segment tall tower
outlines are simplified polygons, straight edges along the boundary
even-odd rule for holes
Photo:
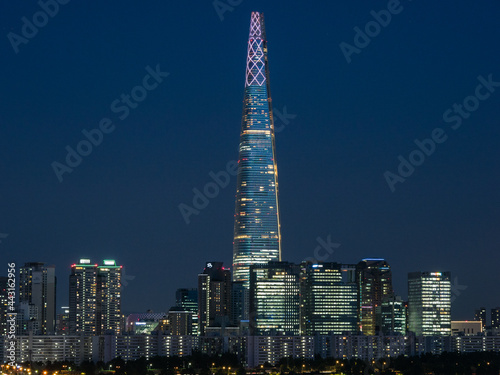
[[[80,259],[80,263],[71,265],[71,273],[69,279],[69,328],[70,334],[79,334],[83,333],[87,336],[95,335],[97,330],[96,324],[97,292],[97,264],[91,264],[90,259]]]
[[[366,335],[375,335],[380,329],[380,316],[379,309],[384,299],[393,296],[392,279],[392,273],[389,265],[384,259],[376,258],[367,258],[359,262],[357,266],[358,289],[359,297],[359,331]]]
[[[412,272],[408,274],[408,302],[409,330],[413,332],[417,335],[451,335],[451,276],[450,272]]]
[[[242,282],[245,288],[249,288],[250,265],[255,264],[265,264],[270,261],[281,261],[281,251],[280,219],[278,201],[278,179],[275,152],[275,139],[270,89],[266,39],[263,13],[252,12],[249,34],[242,121],[239,152],[233,248],[233,281]]]
[[[44,263],[36,262],[29,262],[20,268],[19,277],[19,301],[21,308],[24,312],[29,323],[28,330],[32,330],[34,334],[47,334],[55,332],[56,310],[56,279],[54,266],[45,266]]]
[[[121,276],[122,266],[117,265],[115,260],[104,260],[102,265],[97,267],[96,309],[97,313],[96,318],[96,334],[104,334],[108,331],[112,331],[117,335],[121,334]]]

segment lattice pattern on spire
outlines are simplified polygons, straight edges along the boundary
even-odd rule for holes
[[[249,38],[256,37],[262,37],[261,16],[259,12],[252,12],[251,16],[251,20]]]
[[[263,21],[261,13],[256,12],[251,13],[251,20],[249,37],[247,58],[246,79],[246,86],[255,85],[262,86],[266,80],[265,71],[264,38],[265,38]]]

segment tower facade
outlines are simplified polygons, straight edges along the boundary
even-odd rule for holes
[[[80,259],[80,263],[71,265],[71,273],[69,279],[69,332],[74,335],[83,333],[86,336],[91,336],[96,334],[97,330],[96,317],[97,301],[97,264],[91,264],[90,259]]]
[[[54,266],[45,266],[44,263],[34,262],[29,262],[19,269],[19,303],[27,319],[30,323],[27,329],[33,331],[34,334],[46,334],[55,332],[56,312],[56,279]]]
[[[323,263],[315,264],[308,262],[301,265],[301,334],[312,336],[318,334],[322,335],[351,333],[355,335],[357,331],[358,307],[358,300],[357,285],[355,275],[355,265],[344,265],[337,263]]]
[[[265,264],[270,261],[281,261],[280,219],[278,201],[278,179],[275,152],[275,138],[270,90],[266,39],[263,13],[252,12],[249,35],[241,132],[240,136],[233,248],[233,281],[243,282],[245,288],[249,287],[250,266],[254,264]]]
[[[365,258],[357,266],[358,291],[359,295],[359,331],[366,335],[375,335],[380,329],[380,317],[377,313],[384,299],[393,295],[392,280],[392,273],[389,265],[384,259],[376,258]]]
[[[231,313],[231,274],[230,270],[224,268],[222,262],[207,262],[203,272],[198,275],[198,303],[199,331],[200,335],[204,336],[208,327],[220,326],[229,324]]]
[[[97,334],[104,334],[108,331],[112,331],[117,335],[121,334],[121,275],[122,267],[116,264],[116,260],[104,260],[103,265],[97,266],[97,286],[96,291],[97,295],[96,304],[97,309],[96,322],[96,328]]]
[[[450,272],[413,272],[408,274],[408,304],[409,330],[417,335],[451,335],[451,276]]]

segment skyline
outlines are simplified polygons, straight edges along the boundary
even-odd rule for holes
[[[193,287],[205,261],[218,260],[230,265],[236,178],[232,174],[229,183],[187,223],[177,209],[181,202],[192,206],[193,189],[202,190],[212,179],[209,173],[223,171],[236,158],[244,72],[244,41],[247,37],[250,10],[260,10],[266,15],[277,133],[277,158],[280,164],[280,208],[282,212],[283,260],[295,263],[314,255],[318,246],[331,244],[328,260],[351,264],[367,257],[383,257],[392,265],[395,290],[405,298],[408,271],[450,271],[460,293],[452,305],[453,318],[464,319],[480,306],[493,307],[499,305],[490,286],[498,282],[498,175],[498,92],[493,91],[455,130],[442,117],[476,91],[480,78],[500,81],[499,54],[492,47],[500,34],[494,23],[500,13],[499,6],[438,4],[432,11],[417,3],[401,2],[403,10],[392,14],[391,22],[348,62],[338,44],[344,42],[354,46],[355,27],[363,28],[388,4],[320,5],[313,10],[293,3],[286,9],[261,2],[238,5],[220,17],[210,2],[192,10],[181,4],[138,7],[126,1],[120,10],[105,4],[67,4],[15,54],[7,37],[1,46],[5,61],[0,141],[3,181],[0,197],[0,230],[2,261],[55,263],[60,291],[68,281],[63,271],[80,258],[117,259],[131,278],[124,290],[124,311],[136,312],[142,306],[161,312],[173,304],[175,288]],[[60,183],[50,163],[66,159],[66,144],[74,148],[86,137],[81,130],[97,129],[102,118],[110,118],[115,127]],[[447,141],[435,144],[435,149],[392,193],[383,175],[387,171],[396,172],[400,161],[418,147],[415,142],[431,138],[435,128],[446,129]],[[158,68],[167,75],[124,119],[125,112],[111,110],[111,104],[153,82],[144,78]],[[0,12],[4,33],[21,31],[21,17],[31,18],[40,6],[15,4]],[[193,19],[189,25],[175,17],[189,11]],[[448,14],[446,31],[441,28],[443,14]],[[206,35],[189,30],[195,23]],[[91,19],[95,24],[95,31],[84,28]],[[333,23],[330,14],[343,14]],[[140,24],[133,34],[128,27]],[[68,303],[59,297],[58,307]],[[298,45],[307,50],[304,58]]]

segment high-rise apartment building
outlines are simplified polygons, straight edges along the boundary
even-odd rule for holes
[[[475,321],[481,321],[483,331],[485,329],[486,325],[486,308],[484,307],[480,307],[480,308],[475,310]]]
[[[19,268],[19,304],[23,306],[23,312],[30,323],[26,328],[36,335],[55,333],[56,311],[56,279],[54,266],[45,266],[44,263],[36,262],[24,263],[24,266]],[[22,332],[26,334],[29,332]]]
[[[99,266],[91,263],[90,259],[80,259],[80,263],[71,265],[69,300],[69,328],[70,334],[98,335],[110,332],[120,334],[122,330],[121,319],[121,266],[118,266],[114,260],[104,260],[103,265]]]
[[[80,263],[71,265],[71,273],[69,277],[69,324],[70,334],[83,334],[86,336],[91,336],[96,334],[97,330],[96,322],[97,304],[97,264],[91,264],[90,259],[80,259]]]
[[[359,311],[358,315],[359,331],[366,335],[374,335],[381,329],[377,324],[381,319],[377,315],[377,308],[381,306],[383,299],[393,295],[392,278],[391,270],[389,265],[384,259],[376,258],[367,258],[359,262],[357,266],[358,295],[359,301]]]
[[[355,265],[344,265],[337,263],[324,263],[314,264],[309,262],[301,264],[301,335],[315,335],[342,334],[349,333],[353,334],[357,333],[358,298]]]
[[[5,337],[7,332],[7,328],[8,298],[8,278],[0,275],[0,336]]]
[[[413,272],[408,274],[408,306],[409,330],[417,335],[451,335],[451,276],[450,272]]]
[[[496,307],[491,309],[491,328],[496,329],[500,329],[500,307]]]
[[[97,266],[97,283],[96,294],[97,292],[96,305],[97,312],[96,317],[96,333],[99,335],[112,332],[117,335],[121,334],[122,330],[121,317],[121,276],[122,266],[117,265],[115,260],[104,260],[102,265]]]
[[[264,24],[264,17],[262,13],[252,12],[251,17],[247,56],[243,111],[239,150],[233,249],[233,280],[243,282],[246,289],[249,285],[249,272],[251,264],[265,264],[270,261],[281,261],[280,218],[278,200],[278,180],[275,145],[275,137],[270,90],[267,51],[267,42]]]
[[[261,265],[255,264],[250,267],[250,335],[300,335],[300,266],[285,262],[269,262],[267,265]]]
[[[200,335],[205,335],[207,328],[216,326],[229,325],[231,314],[231,273],[229,269],[225,269],[222,262],[207,262],[203,272],[198,275],[198,303],[199,331]]]

